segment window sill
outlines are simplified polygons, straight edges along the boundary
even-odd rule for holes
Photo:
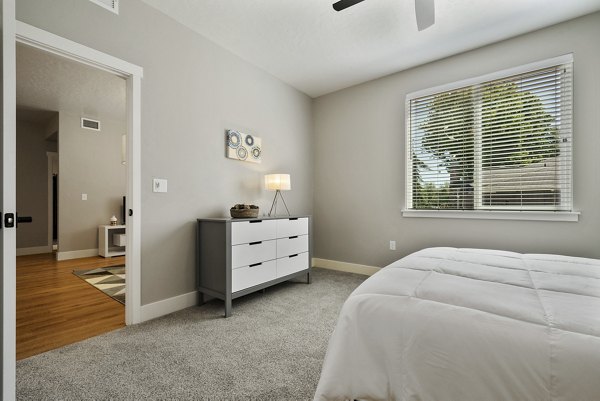
[[[469,211],[447,210],[412,210],[402,209],[402,217],[419,218],[448,218],[471,219],[506,220],[550,221],[577,222],[579,219],[580,212],[521,211]]]

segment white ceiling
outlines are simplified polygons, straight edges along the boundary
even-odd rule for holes
[[[24,45],[18,43],[16,51],[17,81],[17,105],[23,118],[33,119],[42,118],[40,113],[35,117],[31,110],[67,111],[91,118],[99,117],[122,121],[126,120],[126,85],[125,80],[107,72]]]
[[[148,4],[285,82],[313,97],[318,96],[428,62],[465,51],[600,10],[600,0],[435,0],[436,24],[429,29],[419,32],[416,26],[413,0],[367,0],[341,12],[335,12],[332,7],[333,0],[181,0],[175,1],[143,0]]]

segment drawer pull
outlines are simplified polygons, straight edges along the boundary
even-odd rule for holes
[[[262,241],[258,241],[254,242],[250,242],[249,245],[252,245],[250,246],[255,245],[262,244]]]
[[[293,254],[295,255],[290,255],[289,258],[297,257],[299,255],[297,254]]]
[[[262,262],[257,263],[251,264],[250,263],[249,267],[253,267],[262,265]]]
[[[249,223],[260,223],[263,221],[261,220],[253,220],[249,221]]]
[[[296,217],[294,218],[289,218],[289,220],[298,220],[298,218]]]
[[[294,236],[289,237],[289,239],[296,239],[299,237],[296,235]]]

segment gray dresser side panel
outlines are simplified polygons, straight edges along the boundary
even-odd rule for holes
[[[209,289],[225,296],[228,283],[228,268],[230,257],[230,225],[225,222],[198,221],[198,238],[199,262],[198,283],[199,287],[203,287]]]

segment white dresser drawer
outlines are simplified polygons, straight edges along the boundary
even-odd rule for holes
[[[308,234],[308,218],[285,218],[276,220],[277,224],[277,238],[296,236]]]
[[[232,246],[231,264],[233,269],[243,266],[251,265],[252,264],[276,259],[277,255],[276,251],[277,245],[277,240],[269,240],[267,241],[260,241],[236,245]]]
[[[277,259],[277,277],[282,277],[299,271],[309,269],[309,261],[308,252],[304,252],[292,257],[285,257]]]
[[[249,221],[231,222],[231,235],[232,245],[275,239],[277,230],[277,220],[257,220],[253,221]]]
[[[277,258],[305,252],[309,251],[309,244],[308,235],[303,235],[299,236],[295,236],[277,239]]]
[[[236,292],[274,279],[277,277],[276,270],[277,265],[275,260],[271,260],[254,266],[246,266],[235,269],[232,272],[232,292]]]

